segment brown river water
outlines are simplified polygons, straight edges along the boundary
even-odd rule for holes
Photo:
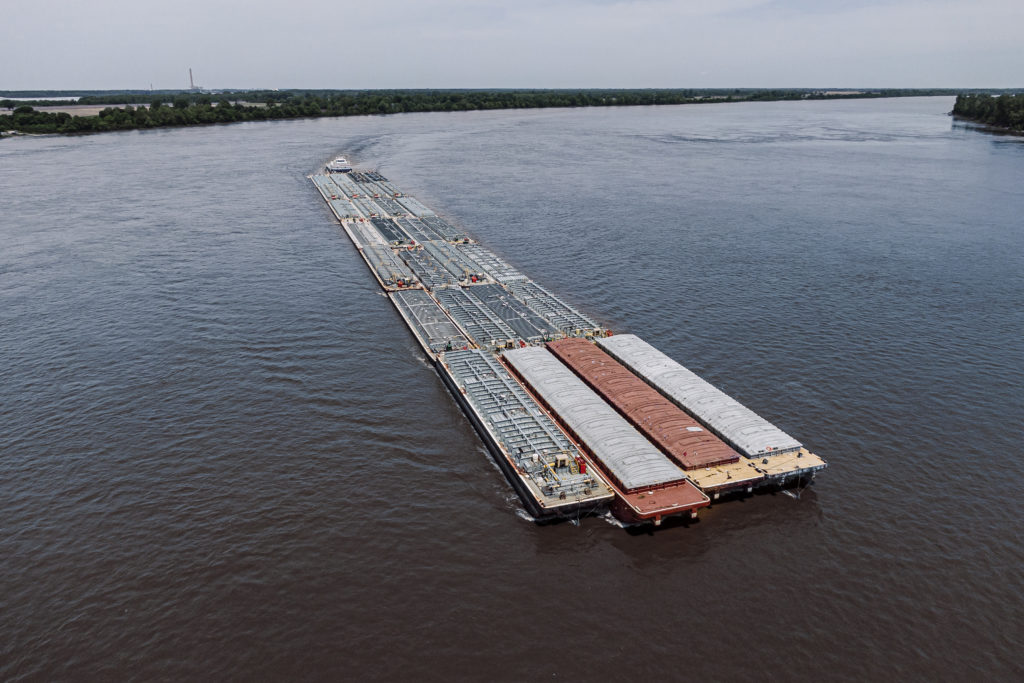
[[[1024,143],[952,124],[951,97],[406,115],[260,123],[89,136],[4,139],[0,151],[0,680],[111,680],[1020,680],[1024,626],[1022,517],[1024,392]],[[545,526],[534,524],[306,176],[338,153],[381,172],[538,281],[616,331],[637,333],[809,445],[831,465],[800,497],[772,492],[712,506],[693,523],[629,532],[599,517]]]

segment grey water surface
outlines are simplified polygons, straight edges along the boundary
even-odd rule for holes
[[[953,124],[950,98],[897,99],[422,114],[280,122],[0,141],[0,665],[3,680],[874,680],[1007,680],[1021,677],[1024,448],[1024,143]],[[632,534],[598,517],[544,527],[533,523],[306,176],[338,153],[382,173],[530,275],[616,331],[637,333],[809,445],[831,465],[799,498],[776,492],[713,506],[691,524]]]

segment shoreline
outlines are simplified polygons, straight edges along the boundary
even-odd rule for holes
[[[259,121],[375,116],[408,113],[419,113],[574,108],[623,107],[642,107],[724,103],[883,99],[917,96],[947,96],[935,95],[860,93],[815,94],[796,96],[790,92],[773,95],[760,92],[745,96],[694,96],[671,101],[619,102],[617,97],[599,101],[578,101],[571,103],[550,100],[526,101],[508,106],[491,106],[487,103],[440,100],[412,109],[395,109],[394,105],[401,102],[401,96],[391,102],[392,110],[388,112],[382,103],[373,108],[358,101],[340,108],[328,100],[318,100],[317,111],[310,111],[306,103],[287,101],[283,103],[239,101],[229,103],[230,108],[208,102],[193,102],[185,106],[109,105],[103,106],[90,104],[80,105],[32,107],[28,104],[0,115],[0,138],[17,135],[73,135],[162,128],[176,128]],[[73,115],[73,111],[89,111],[90,115]]]
[[[1017,137],[1024,137],[1024,130],[1020,130],[1008,127],[994,125],[956,114],[950,113],[954,123],[958,123],[965,124],[966,127],[995,135],[1007,135]]]

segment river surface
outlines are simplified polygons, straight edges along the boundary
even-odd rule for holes
[[[1024,618],[1024,432],[1024,143],[952,124],[951,97],[406,115],[260,123],[74,137],[5,138],[0,150],[0,680],[881,680],[1020,680]],[[634,534],[599,518],[545,526],[534,524],[306,176],[339,152],[381,173],[614,331],[637,333],[809,445],[831,464],[799,498],[777,492],[714,505],[694,523]]]

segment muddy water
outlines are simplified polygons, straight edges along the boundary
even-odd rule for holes
[[[919,99],[413,115],[251,124],[67,138],[8,139],[0,145],[0,677],[8,680],[153,679],[559,679],[866,680],[896,675],[945,680],[1020,676],[1022,423],[1024,259],[1024,144],[951,125],[949,97]],[[695,524],[632,534],[599,519],[542,527],[534,525],[305,176],[339,152],[382,172],[539,281],[617,331],[635,331],[811,446],[832,465],[800,499],[776,493],[713,506]]]

